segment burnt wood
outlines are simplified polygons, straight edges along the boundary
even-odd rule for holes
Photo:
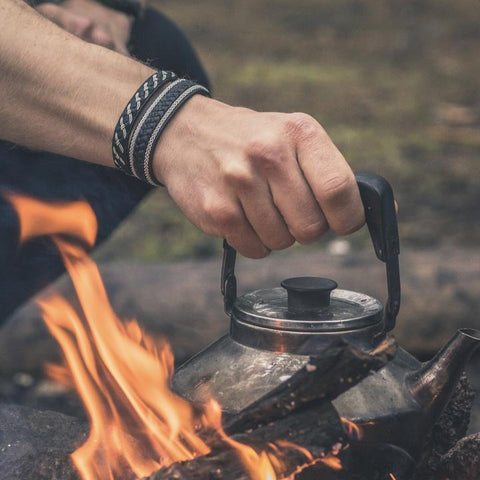
[[[46,412],[18,406],[0,404],[0,480],[79,480],[72,466],[68,456],[86,439],[88,428],[86,423],[57,412]],[[425,449],[416,480],[437,480],[443,478],[454,480],[478,480],[480,476],[480,434],[465,437],[473,395],[466,380],[462,378],[451,401],[435,427]],[[276,411],[276,420],[256,428],[235,434],[234,438],[252,445],[258,450],[262,450],[271,439],[285,439],[308,447],[314,456],[328,452],[337,441],[344,444],[346,440],[337,416],[329,402],[323,399],[300,404],[295,410],[281,409]],[[320,464],[297,475],[296,480],[391,480],[385,473],[390,466],[396,465],[396,480],[413,480],[408,476],[398,475],[399,468],[408,467],[408,460],[393,450],[380,446],[354,454],[359,446],[352,443],[350,447],[339,453],[345,469],[334,471]],[[217,440],[210,455],[170,466],[151,475],[149,480],[178,479],[201,479],[246,480],[248,476],[235,453]],[[286,474],[306,462],[304,455],[297,450],[283,449]],[[365,458],[376,459],[377,465],[373,471],[366,468]],[[127,475],[119,480],[131,480]],[[286,392],[281,390],[279,396]]]
[[[321,357],[311,357],[308,364],[287,381],[244,411],[227,419],[225,426],[227,432],[236,440],[254,446],[255,450],[268,450],[271,443],[286,441],[291,442],[309,451],[313,458],[321,460],[315,465],[315,474],[322,478],[321,474],[334,478],[335,473],[324,465],[321,459],[346,446],[350,442],[344,433],[341,421],[330,401],[357,383],[372,371],[381,368],[394,354],[397,345],[392,341],[387,339],[377,350],[376,355],[368,355],[343,342],[331,348]],[[209,455],[185,462],[172,465],[156,472],[147,480],[160,480],[174,478],[180,478],[185,480],[216,479],[225,479],[246,480],[251,478],[239,460],[236,452],[226,444],[217,444]],[[283,478],[301,470],[310,463],[304,454],[294,448],[281,448],[283,464],[282,469],[276,473]]]
[[[343,445],[346,441],[339,418],[331,404],[327,403],[319,408],[315,408],[292,414],[273,424],[259,428],[249,433],[233,435],[233,439],[253,446],[257,451],[264,450],[269,450],[267,443],[283,440],[294,442],[309,449],[313,456],[328,455],[334,444]],[[214,449],[209,455],[197,458],[191,461],[174,464],[162,469],[150,476],[147,480],[160,480],[177,478],[185,480],[229,479],[242,480],[250,480],[251,477],[235,451],[223,444]],[[305,455],[292,448],[279,448],[282,453],[283,466],[279,474],[280,478],[286,477],[299,470],[309,462]],[[331,470],[321,465],[319,469],[327,471]]]
[[[264,397],[230,419],[226,423],[226,432],[234,433],[263,425],[286,416],[293,412],[319,402],[329,402],[367,376],[369,372],[381,368],[395,353],[397,347],[393,339],[389,339],[381,344],[374,355],[369,355],[357,349],[350,347],[343,341],[339,341],[337,345],[328,349],[322,357],[311,357],[308,363],[291,378],[277,387]]]

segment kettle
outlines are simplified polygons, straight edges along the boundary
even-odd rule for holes
[[[319,356],[331,345],[341,339],[368,353],[373,352],[394,328],[400,306],[399,241],[394,196],[389,183],[382,177],[371,174],[355,174],[365,211],[365,217],[376,255],[386,266],[388,296],[384,307],[380,301],[366,294],[339,289],[335,280],[318,277],[297,277],[284,280],[279,287],[255,290],[238,297],[235,270],[236,251],[225,242],[221,285],[226,313],[230,316],[230,333],[221,338],[183,364],[174,375],[173,387],[178,393],[194,402],[204,402],[211,396],[217,399],[226,414],[236,414],[261,398],[291,377],[307,363],[310,355]],[[362,430],[362,443],[387,444],[406,452],[412,459],[419,457],[426,436],[447,403],[470,355],[480,343],[480,330],[465,329],[459,331],[431,361],[422,363],[400,347],[387,364],[335,399],[333,405],[341,417],[356,424]]]

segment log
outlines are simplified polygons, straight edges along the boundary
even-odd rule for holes
[[[320,459],[320,463],[315,468],[317,476],[329,469],[321,463],[322,458],[340,450],[349,441],[344,434],[342,424],[330,400],[347,390],[364,378],[373,370],[381,368],[394,354],[395,344],[391,341],[385,341],[375,356],[366,354],[344,343],[332,347],[321,357],[311,357],[307,365],[297,372],[294,376],[245,410],[227,420],[226,430],[234,440],[254,446],[256,450],[268,451],[270,444],[278,442],[282,453],[282,467],[276,472],[280,479],[289,476],[311,463],[302,451],[294,448],[281,448],[281,441],[292,442],[309,452],[314,459]],[[217,478],[247,480],[251,478],[238,458],[237,453],[226,444],[217,445],[210,454],[190,461],[172,465],[153,474],[148,480],[159,480],[174,478],[186,480],[213,479]]]
[[[274,410],[270,423],[258,422],[259,415],[244,413],[230,420],[230,429],[238,431],[232,438],[251,444],[258,450],[264,450],[271,440],[289,440],[295,443],[308,446],[314,456],[326,455],[336,442],[344,444],[346,440],[338,416],[327,399],[336,393],[326,382],[316,379],[336,355],[340,363],[338,368],[347,375],[358,378],[358,372],[366,370],[363,355],[347,349],[341,354],[338,350],[327,353],[324,366],[314,358],[310,363],[318,368],[300,371],[298,377],[282,386],[272,395],[259,402],[257,407],[264,411],[269,403]],[[0,480],[79,480],[67,456],[85,440],[88,427],[85,422],[56,412],[48,412],[10,405],[0,405]],[[435,427],[425,450],[423,468],[419,468],[416,479],[428,480],[447,478],[454,480],[478,480],[479,468],[480,434],[464,437],[468,423],[468,411],[472,403],[472,393],[466,380],[462,379],[451,401]],[[389,480],[388,471],[394,464],[396,480],[411,480],[410,476],[402,476],[410,467],[409,460],[402,452],[383,444],[372,448],[354,444],[339,453],[344,469],[335,472],[321,463],[297,475],[296,480],[370,480],[374,479]],[[231,479],[240,480],[249,478],[236,453],[217,442],[209,456],[171,466],[153,474],[149,480],[178,479]],[[296,449],[282,448],[285,475],[306,462],[306,456]],[[284,401],[289,398],[289,393],[301,391],[303,384],[311,386],[305,388],[306,402],[301,400],[292,408],[277,408],[272,398],[276,395]],[[256,426],[250,431],[240,431],[251,424]],[[337,386],[349,387],[348,382],[339,382]],[[316,393],[308,394],[311,387]],[[388,348],[382,355],[388,355]]]
[[[322,357],[310,357],[309,362],[290,379],[280,385],[264,397],[242,411],[226,422],[225,428],[228,433],[235,433],[268,424],[268,423],[285,417],[291,413],[306,407],[318,401],[329,402],[367,376],[371,371],[380,369],[390,359],[394,356],[397,346],[393,339],[387,339],[377,350],[374,357],[350,346],[345,342],[339,341],[337,345],[330,347]]]
[[[247,434],[239,434],[232,436],[234,440],[254,446],[256,450],[269,450],[267,444],[281,440],[288,440],[308,449],[314,457],[326,456],[331,450],[333,446],[340,447],[345,441],[341,423],[331,403],[325,403],[321,407],[311,408],[288,416],[272,425],[261,427]],[[194,480],[221,479],[248,480],[252,478],[238,457],[237,453],[227,446],[219,446],[208,455],[189,461],[175,464],[162,469],[150,476],[147,480],[160,480],[171,479]],[[309,462],[308,458],[298,450],[291,448],[281,448],[283,465],[280,471],[276,472],[280,478],[287,477]],[[321,470],[329,470],[323,464]]]

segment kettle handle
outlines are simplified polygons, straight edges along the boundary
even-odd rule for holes
[[[401,292],[398,256],[400,252],[397,219],[394,198],[391,186],[383,177],[368,173],[356,173],[356,178],[365,212],[365,217],[375,252],[379,260],[386,264],[386,269],[388,296],[385,308],[384,318],[386,331],[390,331],[395,327],[395,323],[400,307]],[[230,314],[237,295],[237,284],[235,272],[236,251],[225,239],[223,244],[224,252],[222,265],[221,290],[224,297],[224,305],[226,313]]]

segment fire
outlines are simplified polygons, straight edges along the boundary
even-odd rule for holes
[[[392,474],[394,473],[390,473],[389,476],[391,480],[396,480],[396,477]]]
[[[59,295],[54,294],[40,301],[46,326],[62,348],[64,365],[49,365],[47,371],[52,378],[77,391],[84,405],[90,421],[90,433],[85,443],[72,454],[72,459],[83,480],[113,480],[117,478],[142,478],[163,467],[175,462],[187,460],[209,453],[208,432],[213,433],[236,451],[252,480],[276,480],[283,467],[281,448],[295,448],[305,456],[305,466],[321,461],[335,469],[342,468],[339,459],[331,456],[315,460],[308,451],[288,442],[270,444],[270,451],[258,452],[253,448],[228,437],[222,429],[221,406],[212,398],[202,411],[174,393],[169,386],[174,370],[173,353],[165,340],[155,340],[144,333],[136,321],[123,322],[117,317],[110,304],[97,265],[87,256],[86,249],[94,245],[97,232],[96,217],[86,202],[56,203],[44,203],[26,196],[9,194],[5,196],[15,208],[20,219],[20,241],[25,241],[36,236],[51,235],[58,248],[76,291],[79,308],[75,308]]]
[[[221,422],[221,407],[215,400],[211,399],[208,403],[205,412],[206,424],[213,426],[223,440],[231,447],[236,450],[242,462],[251,476],[251,480],[278,480],[275,471],[267,453],[263,451],[259,454],[250,446],[239,442],[227,436],[223,429]]]
[[[358,425],[351,421],[343,417],[341,417],[341,422],[344,430],[347,435],[351,440],[358,441],[362,439],[363,434],[361,429]]]

